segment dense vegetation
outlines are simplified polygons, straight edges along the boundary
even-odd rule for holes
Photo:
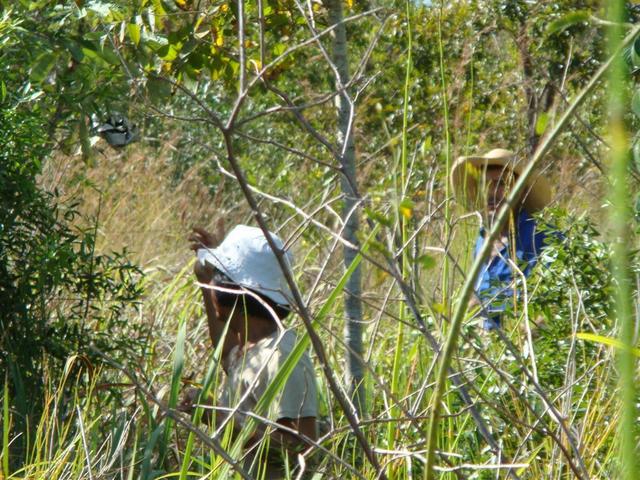
[[[640,55],[638,8],[623,3],[623,14],[596,1],[461,0],[452,2],[288,1],[141,0],[0,0],[0,367],[3,372],[1,478],[221,478],[235,474],[220,452],[241,453],[227,431],[218,432],[174,410],[182,390],[192,383],[216,390],[219,369],[194,281],[186,238],[192,225],[263,223],[293,244],[296,282],[305,299],[289,326],[309,333],[321,394],[322,438],[305,456],[308,478],[582,478],[637,478],[632,453],[638,453],[637,382],[636,346],[638,265],[637,248],[640,165],[640,93],[634,93]],[[508,314],[502,331],[486,333],[467,306],[463,287],[479,222],[452,197],[448,172],[455,157],[501,146],[531,158],[555,186],[553,203],[539,219],[558,230],[527,284],[527,293]],[[133,142],[111,147],[103,126],[124,117]],[[610,25],[621,27],[612,43],[631,33],[621,53],[606,43]],[[610,80],[599,70],[615,51]],[[437,355],[445,344],[454,346],[451,355]]]

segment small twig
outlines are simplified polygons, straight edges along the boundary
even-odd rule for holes
[[[238,22],[237,20],[238,28],[239,56],[239,91],[241,95],[245,90],[246,60],[245,57],[246,52],[245,39],[245,35],[244,0],[237,0],[238,12]]]

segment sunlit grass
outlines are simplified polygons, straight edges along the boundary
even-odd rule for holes
[[[138,316],[130,320],[151,325],[146,355],[123,366],[133,377],[108,365],[90,374],[78,357],[70,358],[64,378],[49,380],[44,412],[29,440],[24,465],[11,465],[8,445],[24,433],[15,431],[15,413],[10,410],[6,382],[3,392],[2,474],[8,479],[151,478],[223,478],[234,471],[208,440],[214,439],[235,460],[242,459],[242,442],[261,421],[250,422],[238,440],[231,436],[231,427],[201,424],[202,408],[189,417],[183,414],[170,415],[186,385],[197,384],[217,395],[220,385],[219,353],[211,346],[197,288],[191,275],[191,257],[185,239],[193,223],[211,224],[219,215],[234,223],[249,222],[248,210],[234,189],[222,189],[214,199],[202,186],[196,168],[178,185],[169,185],[161,154],[149,162],[152,153],[136,150],[112,160],[99,159],[93,168],[57,157],[43,183],[61,185],[66,196],[79,196],[84,214],[95,215],[100,202],[98,249],[107,250],[128,246],[134,260],[144,266],[146,294]],[[568,462],[577,462],[566,430],[578,441],[576,446],[587,471],[592,478],[615,478],[618,472],[616,429],[620,419],[612,348],[600,348],[593,357],[571,358],[571,350],[559,348],[563,374],[553,379],[555,383],[535,386],[525,370],[531,364],[520,328],[524,318],[509,319],[504,333],[524,357],[523,362],[495,335],[481,332],[472,319],[464,318],[463,341],[453,356],[454,371],[464,372],[471,397],[502,450],[495,455],[480,436],[474,420],[455,389],[448,384],[442,403],[443,420],[437,430],[436,472],[443,478],[506,478],[509,467],[520,478],[533,480],[573,478]],[[368,416],[360,421],[363,430],[390,479],[423,478],[427,431],[435,376],[433,351],[405,309],[404,299],[389,275],[363,258],[366,335],[370,349],[367,355]],[[404,275],[422,294],[420,308],[429,328],[441,343],[449,327],[447,314],[468,263],[467,245],[476,230],[472,220],[458,220],[458,212],[448,211],[443,223],[439,217],[416,233],[418,210],[405,215],[390,201],[385,211],[400,230],[381,229],[391,247],[414,237],[417,252],[451,241],[451,248],[433,253],[434,265],[420,269],[415,276],[409,247],[400,254]],[[337,250],[318,248],[331,242],[314,230],[303,240],[309,248],[300,253],[296,274],[304,288],[311,286],[318,271],[322,278],[310,302],[316,326],[327,349],[330,369],[343,373],[344,344],[341,337],[344,315],[339,299],[345,284],[338,260],[330,258]],[[324,473],[324,478],[376,478],[377,473],[361,456],[344,415],[326,387],[320,366],[316,364],[321,396],[322,428],[319,448],[305,458],[309,469]],[[401,151],[394,150],[388,172],[396,200],[403,201],[412,172],[405,135]],[[372,232],[365,232],[363,246],[376,261],[388,245],[368,244]],[[286,376],[285,370],[260,403],[264,411]],[[286,209],[266,204],[272,219],[281,219],[290,214]],[[293,215],[283,228],[286,234],[301,226]],[[56,165],[67,165],[68,177],[55,177]],[[537,364],[540,377],[559,365]],[[393,178],[399,162],[402,172],[400,184]],[[581,312],[566,321],[580,324]],[[432,158],[416,154],[418,161],[427,162]],[[570,373],[580,361],[581,374]],[[296,356],[309,344],[306,336]],[[117,400],[109,396],[110,389],[119,393]],[[550,412],[547,398],[560,415]],[[298,320],[291,323],[302,332]],[[578,336],[565,341],[583,341]]]

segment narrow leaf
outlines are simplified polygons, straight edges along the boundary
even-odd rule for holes
[[[31,70],[30,74],[30,78],[32,82],[37,83],[41,82],[46,78],[50,71],[53,67],[55,63],[56,58],[54,54],[50,52],[46,52],[38,57],[35,62]]]
[[[141,35],[141,29],[139,25],[130,23],[127,25],[127,29],[129,36],[135,45],[138,46],[140,41]]]
[[[588,11],[577,11],[568,14],[550,23],[547,29],[547,35],[551,35],[559,33],[572,26],[578,23],[586,22],[590,19],[591,13]]]
[[[10,428],[9,401],[8,374],[9,373],[5,372],[5,378],[3,394],[3,432],[2,455],[2,469],[4,478],[9,478],[9,436]]]
[[[537,119],[535,127],[535,131],[536,135],[540,136],[543,135],[546,129],[548,123],[549,117],[548,113],[544,112],[543,112],[541,113],[540,113]]]
[[[578,333],[577,338],[584,340],[602,344],[622,350],[627,348],[620,340],[613,338],[599,335],[595,334],[585,333]],[[635,357],[640,357],[640,349],[631,347],[630,351]]]

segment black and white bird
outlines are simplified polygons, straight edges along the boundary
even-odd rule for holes
[[[93,130],[108,142],[108,144],[117,148],[123,147],[137,140],[139,135],[139,129],[137,125],[130,123],[128,119],[122,115],[117,113],[113,113],[107,118],[105,122],[101,123],[95,118],[93,124]]]

